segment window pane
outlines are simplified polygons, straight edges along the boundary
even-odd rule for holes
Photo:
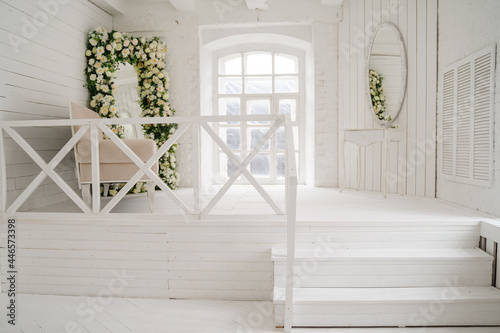
[[[293,130],[294,146],[295,150],[298,150],[299,148],[299,135],[298,128],[297,126],[293,126],[292,129]]]
[[[298,92],[298,78],[296,77],[276,77],[275,80],[275,92],[278,93],[293,93]]]
[[[292,121],[296,121],[296,100],[289,99],[279,100],[279,113],[282,114],[289,114],[291,115],[291,119]]]
[[[220,98],[219,101],[219,114],[222,115],[239,115],[241,114],[240,107],[240,99],[238,98]],[[227,124],[238,124],[239,122],[234,121],[236,122],[227,122]]]
[[[233,174],[237,169],[237,168],[231,160],[223,153],[221,153],[220,156],[220,165],[221,167],[220,174],[222,178],[228,178],[232,176]],[[234,154],[239,158],[240,158],[240,154]],[[237,178],[240,179],[241,177]]]
[[[220,77],[219,80],[219,93],[222,94],[241,94],[242,92],[242,82],[241,77]]]
[[[272,77],[246,77],[245,80],[245,93],[251,94],[256,93],[272,93]]]
[[[224,75],[241,75],[242,73],[242,65],[241,60],[242,62],[241,54],[234,54],[221,58],[219,61],[219,74]]]
[[[245,74],[272,74],[272,55],[269,53],[255,53],[251,54],[246,54],[246,70]]]
[[[281,127],[277,130],[276,135],[276,139],[277,149],[280,150],[284,150],[285,148],[285,131],[284,127]]]
[[[241,140],[240,135],[240,128],[226,128],[225,131],[225,141],[229,148],[233,150],[239,150],[240,148],[240,144]]]
[[[277,178],[280,179],[286,177],[286,154],[284,153],[278,153],[277,155],[276,166],[276,170]],[[297,170],[299,167],[299,163],[298,165],[299,159],[299,153],[297,152],[296,151],[295,155]],[[297,172],[299,171],[298,169]]]
[[[293,74],[298,73],[298,62],[297,57],[293,56],[286,55],[280,54],[276,54],[275,57],[275,73],[278,74]]]
[[[257,177],[269,177],[270,173],[270,158],[269,154],[259,154],[251,161],[250,166],[250,170],[251,174]]]
[[[255,148],[262,138],[267,132],[269,128],[252,128],[254,129],[250,129],[250,149],[251,149]],[[261,151],[265,150],[269,150],[269,139],[264,145],[261,150]]]
[[[279,153],[277,154],[276,173],[278,178],[284,178],[286,175],[286,171],[285,154],[283,153]]]
[[[277,130],[276,139],[277,149],[280,150],[285,150],[286,148],[286,135],[284,127],[282,127]],[[292,126],[294,146],[295,150],[299,150],[298,141],[299,143],[298,127],[296,126]]]
[[[247,101],[247,113],[251,115],[269,115],[270,113],[270,101],[268,100],[249,100],[251,101]],[[251,124],[267,124],[270,122],[266,121],[252,121]]]

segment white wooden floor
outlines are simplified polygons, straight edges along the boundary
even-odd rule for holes
[[[298,186],[297,217],[298,221],[358,222],[375,221],[409,221],[472,222],[491,217],[473,211],[468,209],[449,204],[437,199],[390,194],[385,199],[380,192],[367,192],[348,190],[340,193],[338,188],[323,188],[303,186]],[[210,214],[218,218],[222,216],[275,215],[271,208],[251,186],[236,186],[231,188]],[[144,194],[126,196],[112,212],[117,213],[149,213],[147,200]],[[179,215],[184,214],[161,191],[157,191],[155,202],[156,214]],[[41,212],[80,212],[79,208],[71,202],[65,202],[60,204],[43,207],[32,211]],[[284,207],[284,186],[265,186],[266,190],[277,203]],[[188,206],[192,204],[192,188],[179,188],[175,192]],[[213,187],[203,189],[202,206],[206,205],[219,188]],[[101,203],[105,204],[110,199],[104,198]]]
[[[0,332],[47,333],[78,332],[103,333],[107,332],[120,333],[130,332],[145,333],[167,332],[178,333],[266,333],[283,331],[274,327],[274,319],[271,302],[197,301],[139,299],[129,298],[101,298],[62,296],[18,295],[17,302],[16,326],[8,325],[6,313],[0,315]],[[401,333],[489,333],[500,332],[500,327],[482,328],[414,328],[410,329],[394,328],[352,329],[293,329],[294,333]],[[6,312],[7,294],[0,294],[1,311]]]

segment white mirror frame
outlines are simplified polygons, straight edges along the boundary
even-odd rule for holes
[[[369,110],[372,115],[379,124],[383,125],[387,128],[392,127],[392,123],[397,119],[401,111],[406,94],[407,84],[407,58],[404,40],[398,28],[393,24],[385,22],[379,25],[371,37],[367,50],[368,50],[365,63],[365,91],[368,102]],[[374,42],[379,31],[385,27],[390,27],[395,33],[398,40],[399,48],[402,59],[401,70],[401,89],[399,96],[395,116],[389,121],[383,121],[378,118],[374,111],[372,100],[370,94],[369,74],[370,66],[370,59]]]

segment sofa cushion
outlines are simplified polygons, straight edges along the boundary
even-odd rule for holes
[[[128,181],[139,169],[135,164],[128,163],[128,164],[120,163],[122,164],[115,164],[110,163],[106,164],[100,164],[100,182],[120,183]],[[90,163],[84,163],[80,165],[80,181],[83,183],[90,183],[92,180],[92,169]],[[158,163],[155,163],[150,169],[156,174],[158,174]],[[143,175],[140,179],[140,181],[145,181],[149,180],[149,176]]]
[[[112,163],[116,164],[125,163],[133,163],[129,157],[110,139],[104,139],[99,144],[99,161],[101,164]],[[156,142],[150,139],[123,139],[122,141],[145,163],[157,150]],[[77,144],[77,158],[79,163],[91,163],[91,145],[89,140],[83,140]]]
[[[93,111],[76,103],[70,102],[71,119],[100,119],[100,115]],[[89,128],[81,140],[90,140],[91,138],[90,130]],[[103,132],[98,128],[98,137],[100,141],[103,140]],[[75,134],[79,130],[81,126],[75,125],[73,129]]]

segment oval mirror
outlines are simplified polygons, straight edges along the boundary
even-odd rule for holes
[[[390,127],[400,114],[406,93],[407,75],[407,63],[405,47],[403,39],[397,27],[388,23],[382,23],[375,32],[368,49],[369,51],[366,63],[367,96],[369,100],[370,112],[380,124]]]
[[[130,64],[122,64],[119,65],[118,69],[115,73],[115,77],[114,81],[115,85],[115,89],[114,96],[116,100],[117,114],[119,118],[134,118],[141,117],[142,110],[138,102],[139,98],[138,93],[138,81],[136,68]],[[141,125],[124,125],[124,138],[131,139],[144,138],[143,131]]]

